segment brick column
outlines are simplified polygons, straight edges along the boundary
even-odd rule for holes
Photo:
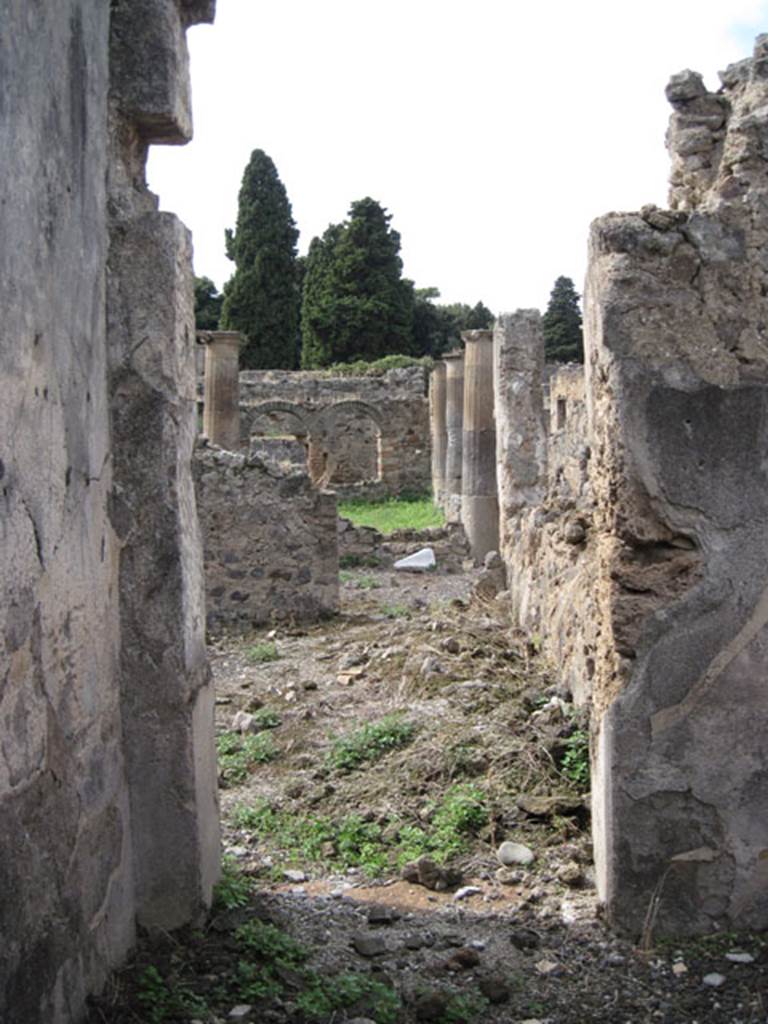
[[[444,500],[447,441],[446,416],[446,364],[438,361],[434,366],[430,379],[430,422],[432,483],[433,499],[436,505],[442,505]]]
[[[462,484],[461,517],[469,542],[472,556],[476,562],[481,562],[489,551],[499,549],[499,517],[496,484],[496,456],[493,375],[493,332],[488,329],[462,332],[465,347],[464,368],[464,395],[462,449]]]
[[[213,444],[234,451],[240,447],[240,429],[238,359],[244,339],[240,332],[219,331],[203,333],[201,337],[206,346],[204,394],[203,432]]]
[[[446,368],[446,454],[444,484],[444,508],[448,522],[459,522],[461,518],[462,442],[464,390],[464,353],[460,350],[448,353],[442,358]]]

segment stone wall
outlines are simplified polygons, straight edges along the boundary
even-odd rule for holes
[[[323,371],[246,371],[240,374],[242,425],[241,440],[245,446],[254,434],[262,452],[270,434],[276,436],[275,447],[285,436],[298,436],[305,442],[307,453],[306,466],[316,484],[333,488],[340,496],[379,498],[405,493],[424,494],[431,489],[431,462],[426,370],[420,366],[391,370],[380,376],[334,377]]]
[[[647,206],[637,214],[610,214],[593,224],[585,299],[586,373],[563,369],[549,379],[550,429],[542,435],[541,340],[525,310],[497,323],[497,425],[500,441],[502,544],[516,620],[539,638],[578,700],[592,703],[593,830],[599,892],[611,923],[639,935],[651,907],[656,932],[697,932],[768,925],[765,851],[768,847],[766,706],[768,481],[763,454],[768,443],[768,266],[763,258],[768,238],[768,77],[768,37],[758,38],[754,56],[724,72],[722,93],[709,94],[697,74],[683,71],[667,87],[674,112],[667,140],[673,159],[669,211]]]
[[[288,475],[270,470],[261,460],[202,444],[195,452],[194,466],[204,548],[208,629],[247,629],[270,622],[313,621],[339,612],[337,517],[335,494],[317,490],[303,473]]]
[[[87,992],[97,989],[134,942],[136,919],[168,929],[189,919],[209,900],[219,861],[211,692],[204,653],[199,546],[189,464],[194,423],[193,326],[189,237],[172,215],[158,214],[142,174],[148,143],[186,141],[190,134],[185,26],[213,16],[213,2],[64,0],[38,6],[32,19],[27,2],[5,4],[0,49],[0,142],[4,156],[0,229],[1,366],[7,392],[1,408],[0,625],[4,641],[0,654],[0,925],[0,1018],[6,1024],[70,1024],[80,1018]]]

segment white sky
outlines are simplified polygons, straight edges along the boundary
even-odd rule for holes
[[[612,210],[633,210],[650,201],[665,206],[668,163],[663,140],[669,112],[663,89],[671,74],[688,67],[702,72],[710,89],[720,85],[715,72],[751,53],[754,35],[768,30],[768,0],[452,0],[218,0],[217,24],[189,30],[196,137],[187,148],[153,148],[147,177],[163,208],[177,212],[194,233],[196,274],[210,276],[220,288],[234,268],[224,255],[224,229],[235,225],[239,184],[252,149],[261,148],[271,156],[286,187],[305,252],[312,237],[345,217],[351,201],[370,195],[388,209],[401,236],[405,274],[419,287],[438,286],[443,301],[485,302],[495,313],[531,306],[545,308],[554,279],[564,273],[582,290],[588,225],[594,217]]]

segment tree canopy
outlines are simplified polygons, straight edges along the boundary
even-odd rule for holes
[[[560,275],[554,284],[547,309],[542,319],[542,325],[545,342],[545,359],[554,362],[584,362],[582,318],[577,294],[572,279]]]
[[[436,288],[415,289],[413,331],[413,352],[417,355],[428,355],[436,358],[448,350],[461,346],[461,331],[488,328],[492,326],[494,319],[492,312],[481,302],[477,302],[474,307],[461,303],[442,305],[432,302],[441,295]]]
[[[306,258],[301,314],[302,366],[310,368],[361,359],[371,361],[389,354],[411,354],[413,345],[413,286],[402,275],[399,233],[390,228],[391,216],[373,199],[367,197],[352,203],[346,221],[329,227],[321,238],[313,239]]]
[[[235,273],[225,286],[221,322],[221,328],[240,331],[248,338],[241,354],[241,364],[248,368],[295,368],[298,363],[298,330],[299,288],[296,261],[296,244],[298,235],[287,194],[271,158],[260,149],[253,151],[244,173],[239,195],[236,231],[226,230],[227,256],[235,262]]]
[[[195,324],[197,330],[217,331],[220,322],[223,297],[219,292],[215,284],[209,277],[194,277],[194,294]]]

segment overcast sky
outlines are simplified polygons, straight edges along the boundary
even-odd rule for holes
[[[217,24],[189,30],[196,138],[187,148],[154,147],[147,176],[163,207],[177,212],[194,233],[196,274],[210,276],[220,288],[234,268],[224,255],[224,229],[235,225],[239,184],[251,151],[259,147],[271,156],[286,187],[305,252],[312,237],[345,217],[351,202],[369,195],[387,208],[401,237],[405,273],[418,287],[437,286],[444,301],[485,302],[496,313],[523,307],[545,307],[554,279],[564,273],[582,290],[588,225],[594,217],[611,210],[633,210],[650,201],[665,206],[668,163],[663,140],[669,112],[663,89],[670,75],[687,67],[703,72],[708,88],[718,88],[717,71],[751,53],[754,36],[768,29],[767,0],[421,0],[218,0]]]

